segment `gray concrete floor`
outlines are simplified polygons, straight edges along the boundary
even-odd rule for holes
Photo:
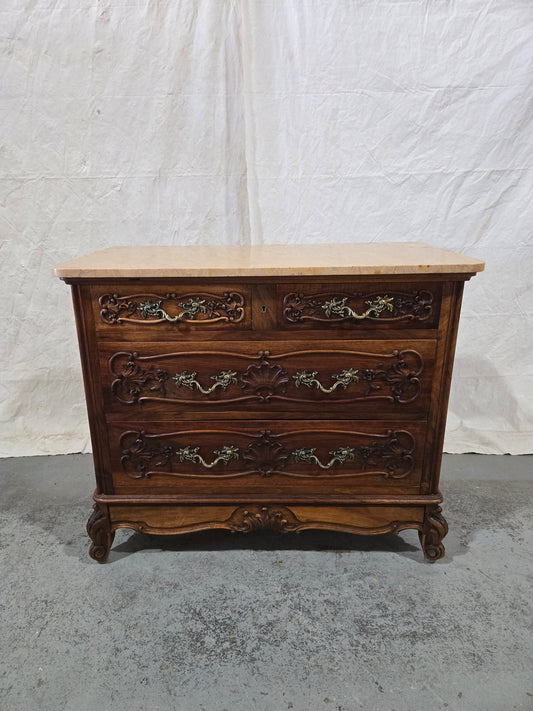
[[[533,457],[446,455],[441,480],[450,532],[446,540],[447,557],[433,565],[424,563],[415,530],[371,538],[317,531],[285,536],[267,532],[238,536],[219,531],[169,538],[118,531],[107,566],[89,560],[84,526],[89,513],[93,481],[90,455],[1,459],[1,549],[0,710],[5,711],[122,711],[284,711],[415,711],[421,709],[457,711],[533,709],[532,560]]]

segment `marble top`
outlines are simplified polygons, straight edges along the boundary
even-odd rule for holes
[[[470,273],[484,270],[484,262],[447,250],[416,242],[396,243],[363,243],[264,245],[154,246],[134,246],[112,247],[53,266],[52,275],[62,278],[107,278],[202,277],[366,275],[445,273]]]

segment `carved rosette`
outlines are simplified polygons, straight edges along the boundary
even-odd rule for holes
[[[121,402],[125,404],[135,404],[142,395],[157,393],[164,397],[166,393],[166,383],[170,377],[168,371],[162,368],[157,368],[152,365],[142,369],[137,360],[139,354],[134,353],[118,352],[110,360],[111,372],[116,376],[111,385],[111,390],[114,396]],[[118,374],[114,369],[116,359],[121,359],[121,365]]]
[[[433,295],[427,291],[420,290],[412,293],[392,293],[392,295],[353,293],[330,293],[306,295],[291,292],[284,297],[283,317],[290,323],[299,323],[307,320],[332,322],[337,321],[352,321],[361,322],[365,320],[395,321],[402,320],[410,320],[423,321],[428,319],[432,314]]]
[[[207,324],[222,321],[237,323],[244,318],[244,298],[241,294],[233,292],[225,292],[219,295],[205,293],[181,294],[170,292],[161,295],[157,294],[141,294],[122,296],[118,294],[104,294],[99,297],[100,315],[101,320],[107,324],[134,323],[153,324],[167,322],[199,322]]]
[[[101,563],[106,561],[114,538],[114,534],[111,530],[106,508],[95,502],[93,507],[93,511],[87,523],[87,532],[92,541],[89,551],[89,555],[95,560]]]
[[[360,369],[348,367],[328,379],[321,376],[318,370],[307,370],[289,373],[287,367],[270,361],[269,351],[263,351],[258,354],[256,362],[250,364],[242,371],[228,369],[212,374],[201,376],[195,371],[184,371],[172,373],[166,368],[157,367],[152,363],[154,356],[144,357],[135,352],[117,352],[110,358],[109,367],[114,378],[111,385],[112,395],[122,403],[130,405],[145,400],[165,400],[173,402],[188,402],[187,397],[179,397],[181,391],[190,392],[194,390],[207,397],[195,399],[195,403],[223,403],[226,397],[232,401],[254,399],[265,404],[277,398],[297,402],[310,402],[309,394],[311,390],[323,393],[338,402],[361,400],[378,397],[401,404],[409,404],[417,398],[421,388],[420,377],[424,367],[420,354],[413,350],[394,350],[387,357],[393,361],[386,364],[382,362],[371,368]],[[357,353],[347,354],[346,358],[352,361],[357,358]],[[166,354],[155,358],[177,356],[181,354]],[[241,398],[234,393],[239,388],[242,393]],[[210,397],[213,393],[218,393],[217,400]],[[150,364],[146,366],[140,365],[148,360]]]
[[[251,506],[238,508],[225,523],[229,529],[235,532],[248,533],[257,530],[271,530],[277,532],[288,532],[297,530],[303,524],[290,510],[285,507],[280,507],[258,506]]]
[[[176,454],[175,448],[171,445],[161,445],[153,444],[147,434],[143,431],[130,431],[123,434],[120,441],[122,455],[121,460],[122,467],[131,478],[148,478],[154,473],[150,470],[165,467]]]
[[[426,514],[422,530],[419,533],[420,542],[426,559],[430,562],[434,562],[445,556],[445,549],[442,541],[448,532],[448,524],[442,513],[441,507],[437,505],[433,505],[426,508]]]
[[[396,361],[387,367],[382,363],[371,369],[362,369],[359,373],[359,377],[366,385],[364,392],[364,396],[370,396],[380,390],[384,384],[388,387],[394,400],[400,404],[407,404],[413,402],[418,396],[420,392],[420,382],[419,377],[423,369],[422,357],[415,351],[396,351],[392,352]]]

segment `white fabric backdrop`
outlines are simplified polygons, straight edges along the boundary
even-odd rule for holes
[[[1,456],[88,451],[89,438],[69,288],[49,276],[51,264],[115,244],[165,244],[421,240],[485,259],[488,269],[466,286],[445,450],[524,453],[533,451],[533,381],[532,336],[533,4],[527,0],[467,0],[445,2],[402,0],[4,0],[0,9],[1,97],[0,174],[1,285]]]

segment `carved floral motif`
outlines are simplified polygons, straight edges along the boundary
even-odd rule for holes
[[[121,402],[125,404],[133,404],[137,402],[141,396],[147,393],[159,393],[164,397],[166,394],[166,384],[170,376],[168,372],[164,369],[155,367],[151,365],[146,368],[142,368],[137,361],[138,353],[116,353],[112,360],[120,357],[127,358],[123,361],[119,375],[112,381],[111,390],[114,396]]]

